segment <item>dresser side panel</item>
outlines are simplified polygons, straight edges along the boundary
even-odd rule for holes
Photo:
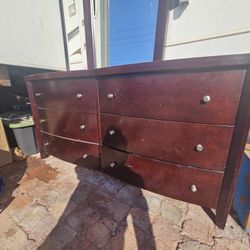
[[[245,79],[239,107],[237,116],[236,120],[236,124],[232,139],[230,150],[222,186],[218,204],[216,214],[216,223],[219,227],[224,228],[226,220],[231,208],[233,197],[234,192],[239,172],[244,150],[250,126],[250,70],[248,69]]]

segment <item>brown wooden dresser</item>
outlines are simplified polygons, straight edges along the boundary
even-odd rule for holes
[[[234,189],[250,124],[250,55],[224,56],[155,62],[72,72],[59,72],[36,75],[26,77],[36,128],[36,136],[42,157],[53,155],[67,161],[91,168],[101,170],[108,174],[132,184],[160,194],[196,204],[208,208],[216,208],[216,224],[223,229],[231,206]]]

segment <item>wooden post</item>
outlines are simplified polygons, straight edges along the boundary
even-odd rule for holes
[[[91,18],[91,5],[90,0],[83,0],[84,19],[85,29],[86,48],[87,58],[87,63],[88,69],[92,69],[95,68],[94,52],[93,41],[93,36]]]
[[[169,0],[159,0],[158,6],[157,21],[155,37],[154,52],[153,60],[155,61],[162,60],[163,58],[164,47],[167,30],[169,13],[168,9],[169,5]]]

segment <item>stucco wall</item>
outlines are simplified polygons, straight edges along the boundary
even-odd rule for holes
[[[207,56],[246,53],[250,53],[250,17],[249,13],[250,5],[250,0],[190,0],[188,5],[184,5],[173,8],[169,13],[169,20],[167,36],[165,44],[164,58],[168,59]]]
[[[36,1],[34,0],[1,0],[0,7],[0,29],[1,33],[0,46],[0,64],[16,65],[59,70],[65,70],[65,60],[62,29],[61,26],[61,19],[60,14],[59,1],[43,0]]]

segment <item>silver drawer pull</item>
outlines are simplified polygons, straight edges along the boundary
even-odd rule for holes
[[[86,159],[88,156],[88,154],[84,154],[83,157],[83,159]]]
[[[46,121],[46,119],[40,119],[40,123],[45,123]]]
[[[86,125],[80,125],[80,129],[83,130],[86,128]]]
[[[209,95],[207,95],[202,98],[202,99],[204,103],[207,103],[211,101],[211,99]]]
[[[35,96],[38,97],[42,96],[42,93],[37,92],[36,94],[35,92]]]
[[[200,144],[199,143],[196,147],[196,149],[198,152],[202,152],[204,149],[204,147]]]
[[[48,142],[44,143],[45,148],[46,147],[50,145],[49,144],[51,143]]]
[[[112,162],[111,164],[110,162],[110,167],[113,168],[116,166],[116,162]]]
[[[114,94],[110,93],[107,95],[108,99],[113,99],[115,97]]]
[[[193,192],[197,192],[197,188],[196,185],[192,184],[190,188],[191,191]]]
[[[83,94],[79,93],[76,94],[77,99],[81,99],[83,96]]]
[[[110,135],[114,135],[115,134],[115,130],[110,130],[109,133]]]

